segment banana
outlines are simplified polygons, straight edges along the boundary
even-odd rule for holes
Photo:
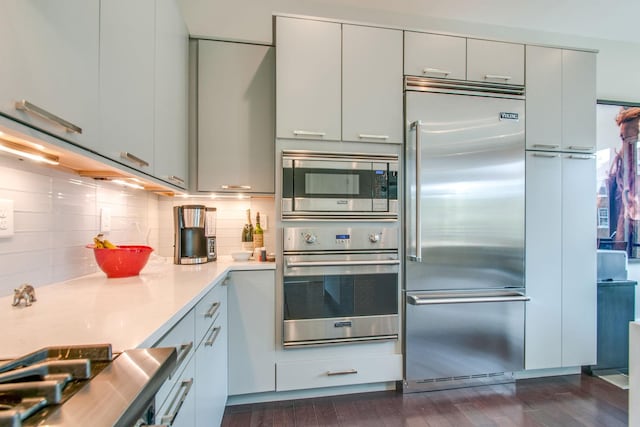
[[[102,242],[105,248],[110,249],[115,249],[118,247],[109,241],[110,240],[105,239]]]
[[[96,248],[104,249],[102,248],[111,249],[116,249],[118,245],[115,245],[108,240],[104,239],[104,235],[101,233],[94,237],[93,240]]]
[[[98,237],[94,237],[93,239],[95,247],[98,248],[105,248],[103,241],[101,241]]]

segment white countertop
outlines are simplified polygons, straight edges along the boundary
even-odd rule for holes
[[[101,272],[35,289],[37,301],[29,307],[25,307],[23,302],[17,307],[12,306],[13,296],[0,298],[0,323],[3,327],[0,339],[0,359],[14,358],[46,346],[81,344],[110,343],[115,353],[128,349],[151,346],[168,331],[170,326],[186,314],[211,287],[228,272],[234,270],[256,270],[275,269],[275,263],[261,262],[235,262],[229,257],[220,257],[219,261],[196,265],[174,265],[171,259],[152,258],[138,276],[125,278],[109,279]]]

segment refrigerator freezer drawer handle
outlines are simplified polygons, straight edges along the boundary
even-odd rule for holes
[[[473,297],[464,297],[442,298],[422,298],[419,296],[414,296],[412,295],[407,297],[408,301],[412,305],[423,305],[446,304],[475,303],[505,302],[525,302],[530,300],[529,296],[521,295],[517,296]]]

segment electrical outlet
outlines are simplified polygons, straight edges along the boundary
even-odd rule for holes
[[[0,199],[0,238],[9,237],[13,236],[14,232],[14,215],[13,200],[7,199]]]
[[[268,216],[266,215],[261,215],[261,226],[264,232],[265,231],[268,229]]]
[[[111,214],[110,209],[102,207],[100,211],[100,226],[99,228],[101,233],[105,233],[111,231]]]

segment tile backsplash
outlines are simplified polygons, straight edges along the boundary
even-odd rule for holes
[[[169,198],[138,190],[125,188],[111,182],[94,180],[9,157],[0,156],[0,199],[12,199],[14,207],[14,235],[9,237],[0,237],[0,296],[10,295],[21,283],[29,283],[36,287],[77,277],[99,271],[91,251],[85,247],[99,231],[101,209],[107,210],[111,218],[111,231],[105,234],[109,240],[117,244],[145,244],[154,248],[155,254],[164,257],[173,257],[173,205],[200,204],[217,207],[217,242],[219,255],[227,255],[241,246],[240,235],[246,216],[246,209],[251,209],[254,224],[256,211],[268,217],[269,223],[265,233],[265,245],[270,252],[274,251],[274,234],[271,225],[275,223],[273,198],[238,199]]]

